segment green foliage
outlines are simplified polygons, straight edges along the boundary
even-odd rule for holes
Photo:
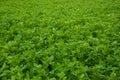
[[[0,80],[120,80],[120,1],[118,0],[61,0],[1,0],[0,3]]]

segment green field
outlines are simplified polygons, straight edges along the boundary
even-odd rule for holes
[[[120,0],[0,0],[0,80],[120,80]]]

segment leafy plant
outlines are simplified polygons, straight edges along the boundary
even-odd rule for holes
[[[28,0],[2,0],[0,3],[0,80],[58,80],[120,80],[120,0],[91,0],[93,1],[87,0]]]

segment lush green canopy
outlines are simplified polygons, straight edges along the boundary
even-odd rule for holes
[[[120,0],[0,0],[0,80],[120,80]]]

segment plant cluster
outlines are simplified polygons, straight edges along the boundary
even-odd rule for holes
[[[61,0],[2,0],[0,3],[0,80],[120,80],[120,1],[118,0]]]

